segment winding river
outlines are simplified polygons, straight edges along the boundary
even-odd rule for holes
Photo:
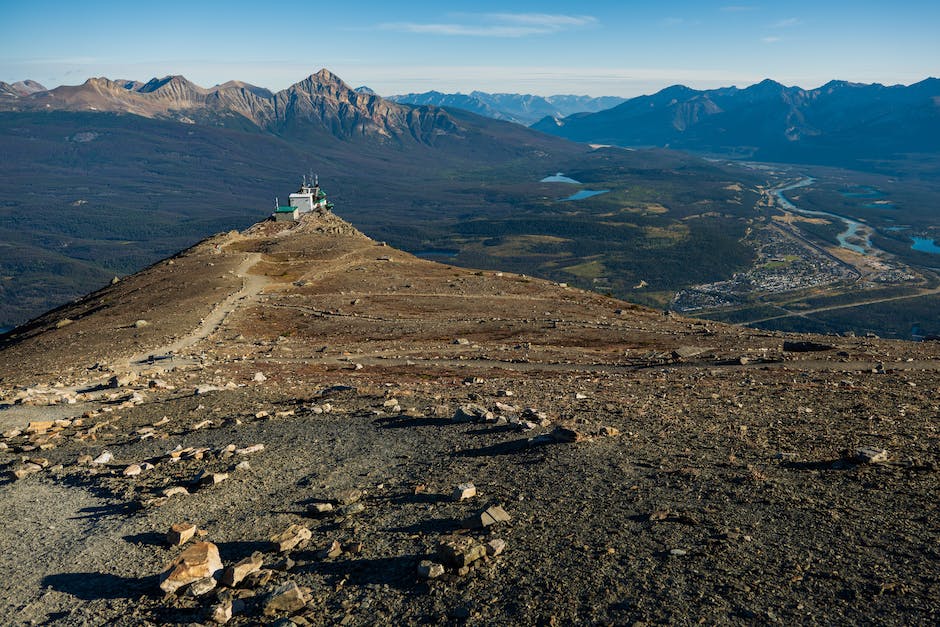
[[[803,209],[798,207],[785,197],[786,192],[812,185],[816,181],[811,176],[792,184],[771,190],[772,194],[776,197],[782,207],[793,212],[809,216],[823,216],[840,220],[845,223],[847,229],[837,235],[839,245],[844,248],[863,255],[871,254],[873,249],[867,225],[852,219],[833,213]],[[848,240],[861,241],[860,245]]]

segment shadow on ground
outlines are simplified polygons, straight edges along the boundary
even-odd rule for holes
[[[159,576],[153,576],[142,578],[123,577],[107,573],[87,572],[63,573],[49,575],[43,578],[42,585],[74,596],[85,601],[100,599],[126,599],[135,598],[151,593],[158,588]]]

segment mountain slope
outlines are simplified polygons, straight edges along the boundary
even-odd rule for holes
[[[310,215],[296,225],[268,222],[217,236],[39,319],[0,342],[0,519],[6,538],[0,566],[16,573],[0,590],[0,622],[7,624],[206,624],[214,613],[232,624],[421,624],[613,624],[706,622],[865,623],[875,616],[885,625],[934,624],[940,613],[936,584],[935,533],[938,454],[932,421],[938,377],[936,346],[861,338],[779,335],[680,318],[525,276],[462,269],[425,261],[373,241],[332,215]],[[173,561],[218,551],[217,577],[164,593]],[[185,522],[200,530],[192,541],[174,542],[167,532]],[[239,564],[238,571],[257,570],[238,583],[221,569]]]
[[[901,158],[907,153],[940,153],[940,79],[928,79],[910,86],[865,85],[834,81],[814,90],[784,86],[769,79],[741,90],[735,87],[704,91],[675,86],[652,95],[635,98],[609,110],[591,114],[540,120],[533,128],[578,141],[639,146],[664,146],[745,156],[762,160],[778,160],[862,167],[876,159]]]

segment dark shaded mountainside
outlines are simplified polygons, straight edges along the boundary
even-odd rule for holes
[[[658,261],[668,249],[672,260],[695,258],[696,281],[717,280],[743,264],[751,254],[736,241],[745,227],[743,220],[755,197],[752,180],[741,193],[728,188],[743,177],[677,152],[597,151],[514,124],[455,109],[397,104],[351,88],[325,69],[278,93],[235,81],[206,90],[178,76],[148,81],[89,79],[83,85],[25,92],[22,88],[3,87],[0,103],[0,189],[0,327],[11,326],[186,247],[213,232],[247,226],[269,212],[276,195],[284,200],[306,173],[317,172],[338,212],[372,235],[409,250],[460,248],[460,265],[516,270],[589,285],[594,278],[570,274],[565,269],[610,253],[609,274],[628,288],[643,280],[669,290],[681,286],[679,262]],[[540,179],[559,170],[611,193],[573,205],[558,200],[570,193]],[[591,226],[622,210],[634,217],[599,228]],[[705,212],[714,217],[677,229],[676,221]],[[711,255],[717,237],[728,255]],[[660,234],[655,241],[643,243],[647,231]],[[614,283],[604,289],[624,293]]]
[[[809,624],[934,625],[940,618],[937,528],[940,455],[936,420],[940,362],[936,343],[893,342],[871,338],[786,335],[670,316],[607,297],[507,272],[482,272],[432,263],[374,241],[331,214],[309,213],[296,223],[266,221],[243,231],[217,235],[0,338],[0,569],[17,574],[0,587],[0,623],[7,625],[302,625]]]
[[[940,79],[930,78],[909,86],[890,86],[833,81],[814,90],[788,87],[769,79],[744,89],[734,87],[699,91],[678,84],[652,95],[635,98],[606,111],[540,120],[533,128],[573,140],[627,146],[659,146],[732,155],[756,160],[808,163],[867,169],[890,169],[890,161],[932,159],[931,173],[939,174],[935,156],[940,152]]]
[[[528,94],[492,93],[473,91],[468,94],[430,91],[422,93],[413,93],[389,96],[388,99],[395,102],[418,105],[431,105],[464,109],[487,117],[515,122],[527,125],[533,124],[547,116],[560,117],[583,112],[596,112],[616,106],[627,99],[616,97],[595,97],[572,95],[555,95],[546,97]]]

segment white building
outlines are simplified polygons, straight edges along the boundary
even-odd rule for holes
[[[326,198],[326,194],[320,189],[318,181],[318,176],[315,177],[313,185],[311,187],[305,175],[302,186],[299,191],[291,194],[289,198],[289,205],[298,209],[298,212],[301,214],[321,209],[329,209],[331,207]]]

